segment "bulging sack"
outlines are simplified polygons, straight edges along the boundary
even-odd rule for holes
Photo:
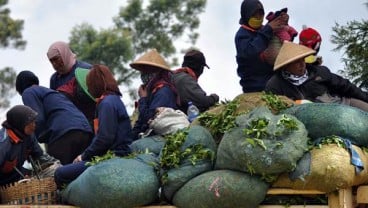
[[[179,130],[188,127],[190,124],[186,115],[186,114],[179,110],[175,110],[171,108],[161,107],[156,110],[158,111],[157,112],[155,118],[149,122],[149,126],[156,134],[161,135],[165,135],[174,133]]]

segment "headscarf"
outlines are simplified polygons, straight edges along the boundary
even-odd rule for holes
[[[63,62],[64,66],[62,72],[69,72],[72,68],[73,66],[76,62],[76,56],[71,50],[68,44],[64,42],[60,41],[57,41],[50,46],[47,53],[48,59],[51,59],[57,56],[60,56]]]
[[[2,126],[8,129],[10,129],[18,131],[24,134],[24,130],[25,126],[36,120],[37,114],[38,113],[31,108],[27,106],[23,105],[16,105],[9,110],[6,115],[6,121],[3,122]]]
[[[248,25],[248,22],[251,16],[259,9],[264,10],[262,3],[258,0],[243,0],[242,4],[241,5],[241,17],[239,21],[239,24],[244,25]]]
[[[23,71],[19,73],[16,78],[16,90],[21,96],[23,92],[23,91],[33,85],[39,85],[39,80],[38,78],[33,72],[29,71]]]
[[[86,79],[88,90],[92,96],[96,98],[100,98],[102,95],[113,94],[122,95],[118,87],[118,86],[117,82],[107,66],[98,64],[94,64],[96,65],[93,65],[88,74]]]

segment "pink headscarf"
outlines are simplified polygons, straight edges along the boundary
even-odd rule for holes
[[[60,56],[64,64],[63,72],[69,72],[72,68],[73,66],[76,62],[76,54],[73,53],[67,43],[60,41],[58,41],[54,43],[49,47],[47,54],[48,59],[50,59],[56,56]]]

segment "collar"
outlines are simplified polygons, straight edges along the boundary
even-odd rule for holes
[[[194,79],[195,79],[197,82],[198,78],[195,73],[191,68],[187,67],[183,67],[183,68],[178,69],[174,71],[174,74],[182,72],[184,72],[188,74]]]
[[[17,144],[23,141],[18,137],[14,131],[10,129],[6,129],[7,133],[9,136],[11,142]]]
[[[256,30],[246,25],[242,24],[241,27],[247,30],[249,30],[253,32],[256,32]]]

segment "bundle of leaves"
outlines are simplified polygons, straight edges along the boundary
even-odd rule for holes
[[[273,111],[271,112],[278,113],[282,109],[284,109],[293,105],[294,101],[284,96],[278,96],[261,92],[256,92],[252,93],[245,93],[241,94],[236,97],[231,101],[225,100],[215,107],[201,114],[191,125],[200,125],[206,127],[210,131],[214,138],[217,144],[220,142],[224,133],[235,126],[234,120],[236,116],[238,116],[247,113],[255,108],[262,106],[266,106]]]
[[[117,157],[114,153],[113,151],[109,150],[104,155],[100,156],[95,156],[90,160],[92,161],[86,162],[86,165],[91,166],[92,166],[104,161]]]
[[[266,195],[269,185],[256,176],[251,176],[248,174],[236,171],[228,170],[218,170],[214,171],[210,171],[202,174],[188,181],[183,187],[178,190],[173,199],[173,204],[178,207],[184,208],[203,207],[219,208],[228,207],[233,207],[252,208],[257,207],[262,202]]]
[[[216,113],[206,112],[202,113],[198,118],[199,124],[202,126],[206,127],[210,132],[214,138],[217,144],[220,143],[222,137],[225,132],[232,128],[236,126],[235,121],[236,115],[237,117],[237,113],[236,111],[239,106],[239,102],[238,100],[235,100],[231,101],[226,101],[222,102],[223,107],[221,111]]]
[[[349,138],[353,144],[360,146],[368,146],[368,136],[367,132],[368,120],[368,113],[357,108],[345,105],[330,103],[309,103],[291,107],[281,112],[284,113],[293,115],[304,124],[308,132],[309,137],[314,140],[331,135],[337,135],[345,138]]]
[[[266,102],[266,104],[271,111],[275,114],[277,114],[281,111],[293,106],[293,103],[289,102],[286,102],[286,99],[284,99],[280,96],[275,95],[271,93],[269,93],[263,92],[261,99]]]
[[[130,159],[117,157],[99,162],[96,164],[90,167],[80,175],[77,179],[72,182],[63,190],[62,195],[63,199],[69,203],[81,207],[88,207],[92,208],[107,207],[137,207],[152,203],[156,200],[158,194],[159,184],[159,179],[156,173],[156,168],[151,164],[158,164],[158,158],[151,154],[142,154]]]
[[[252,174],[262,175],[265,181],[272,182],[278,174],[293,170],[296,166],[297,162],[308,149],[308,141],[307,132],[303,124],[293,116],[285,114],[275,115],[266,107],[260,107],[253,110],[247,114],[238,116],[236,122],[238,126],[232,129],[225,134],[218,148],[216,164],[215,169],[229,169],[236,170]]]
[[[162,191],[166,199],[170,200],[176,191],[192,178],[204,172],[212,170],[216,149],[216,145],[211,134],[204,127],[198,126],[193,126],[186,129],[180,130],[174,134],[165,136],[166,142],[159,157],[160,159]]]

